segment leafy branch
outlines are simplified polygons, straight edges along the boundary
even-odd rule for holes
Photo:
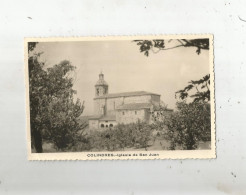
[[[140,52],[142,52],[145,54],[143,55],[149,56],[149,52],[152,51],[153,53],[157,53],[160,51],[164,50],[168,50],[177,48],[182,47],[193,47],[197,48],[196,52],[198,55],[200,54],[202,49],[205,50],[209,50],[209,39],[180,39],[174,40],[178,43],[177,44],[170,46],[170,42],[174,41],[172,39],[168,40],[168,42],[166,45],[165,40],[161,40],[157,39],[155,40],[134,40],[140,47]]]
[[[190,81],[188,87],[187,85],[184,89],[177,91],[175,94],[175,98],[178,95],[181,100],[185,100],[188,96],[192,98],[194,98],[193,102],[201,102],[199,101],[209,102],[210,100],[210,76],[209,74],[200,79],[195,81],[193,80]],[[194,94],[189,95],[189,94],[192,89],[195,89],[196,91],[196,93]],[[204,90],[205,88],[205,92]]]

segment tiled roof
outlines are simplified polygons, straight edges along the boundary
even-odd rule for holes
[[[99,115],[94,115],[96,116],[91,116],[87,119],[91,120],[95,120],[106,121],[115,121],[116,120],[116,116],[114,115],[115,116],[111,115],[105,115],[107,116]]]
[[[146,109],[151,108],[153,105],[150,103],[133,103],[131,104],[124,104],[116,108],[116,110],[131,110]]]
[[[163,110],[163,107],[162,109],[163,111],[167,111],[173,112],[173,109],[166,108]],[[154,108],[158,111],[160,108],[160,106],[156,106],[155,104]]]
[[[98,120],[102,121],[115,121],[116,120],[116,116],[114,115],[105,115],[107,116],[104,116]]]
[[[96,84],[95,86],[100,86],[104,85],[108,86],[107,82],[104,80],[104,74],[101,72],[99,75],[99,79]]]
[[[139,91],[135,91],[133,92],[117,93],[109,94],[102,96],[94,98],[95,99],[109,98],[124,97],[135,96],[150,95],[156,95],[160,96],[159,94],[151,93],[153,92]]]
[[[105,80],[99,79],[101,80],[98,80],[95,86],[99,86],[104,85],[108,86],[107,82]]]
[[[88,119],[90,120],[95,119],[99,119],[103,116],[101,115],[96,115],[92,116],[89,116]]]

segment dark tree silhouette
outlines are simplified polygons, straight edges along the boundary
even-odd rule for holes
[[[192,80],[190,81],[188,86],[187,86],[183,89],[176,92],[181,100],[185,100],[188,96],[194,99],[192,100],[195,102],[203,101],[201,102],[209,102],[210,100],[210,74],[207,75],[200,79],[195,81]],[[189,92],[193,89],[195,89],[195,94],[190,94],[189,96]]]
[[[167,50],[174,49],[180,47],[193,47],[197,48],[196,53],[199,55],[201,52],[201,50],[209,50],[209,39],[179,39],[171,40],[173,39],[168,40],[167,39],[168,43],[175,41],[178,43],[168,47],[166,45],[166,40],[161,40],[155,39],[157,40],[134,40],[140,47],[140,52],[144,52],[144,55],[149,56],[149,52],[151,51],[154,53],[156,53],[162,50]]]
[[[74,144],[78,131],[82,129],[83,124],[79,124],[79,117],[82,113],[85,105],[80,103],[79,99],[74,102],[73,96],[76,92],[73,88],[73,80],[69,75],[70,71],[74,71],[75,67],[71,65],[69,61],[63,61],[57,65],[49,68],[44,68],[45,64],[39,60],[41,53],[36,53],[32,52],[36,46],[38,44],[33,42],[28,44],[28,48],[29,56],[28,60],[29,78],[30,115],[31,137],[37,153],[42,153],[43,150],[42,146],[44,137],[53,142],[57,149],[63,149]]]

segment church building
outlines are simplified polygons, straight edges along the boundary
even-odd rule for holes
[[[139,91],[119,93],[108,93],[109,89],[109,85],[107,83],[104,79],[104,73],[99,73],[99,79],[95,85],[94,111],[94,116],[89,117],[89,129],[103,129],[113,127],[118,124],[124,124],[135,123],[139,121],[144,122],[151,123],[151,112],[155,106],[160,106],[160,95],[150,92],[143,91]]]

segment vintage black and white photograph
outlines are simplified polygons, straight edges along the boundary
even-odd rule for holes
[[[29,159],[73,159],[90,160],[103,159],[146,159],[185,158],[215,158],[214,78],[213,69],[213,40],[211,35],[197,35],[183,36],[144,36],[128,37],[52,38],[26,39],[26,75],[28,139]]]

